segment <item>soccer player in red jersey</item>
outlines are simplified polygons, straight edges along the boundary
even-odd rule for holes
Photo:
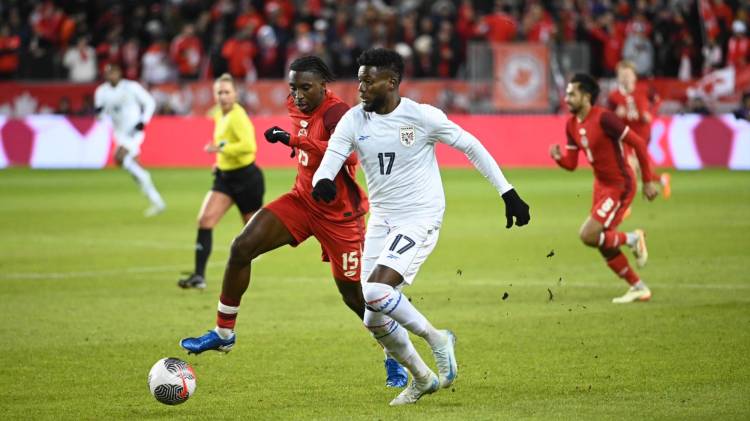
[[[617,64],[617,89],[611,92],[608,98],[608,108],[612,111],[627,125],[649,144],[651,139],[651,126],[653,121],[655,108],[645,91],[636,88],[637,76],[634,64],[626,59]],[[671,177],[667,172],[660,175],[654,174],[653,181],[658,181],[662,186],[662,196],[667,200],[671,195]],[[632,148],[626,147],[626,155],[630,164],[637,168],[638,162]]]
[[[623,296],[612,299],[614,303],[628,303],[636,301],[648,301],[651,297],[651,291],[629,264],[619,247],[626,245],[632,249],[639,267],[643,267],[648,259],[644,231],[639,229],[632,232],[622,232],[617,229],[637,190],[637,185],[633,169],[626,161],[624,145],[632,146],[640,164],[644,196],[651,201],[658,195],[658,183],[654,182],[644,140],[607,109],[593,105],[599,93],[599,86],[591,76],[577,73],[566,87],[565,101],[573,115],[566,124],[567,146],[564,154],[558,144],[550,146],[550,155],[560,167],[572,171],[577,167],[579,153],[583,152],[593,169],[595,179],[591,212],[581,228],[579,235],[585,245],[598,248],[611,270],[630,284],[629,290]]]
[[[356,155],[350,156],[334,181],[340,193],[332,203],[322,204],[312,198],[312,178],[320,163],[327,147],[327,143],[338,122],[349,107],[325,86],[334,76],[321,59],[312,55],[295,60],[291,65],[288,79],[291,92],[286,102],[293,125],[292,134],[275,126],[265,131],[266,140],[272,143],[280,142],[294,149],[298,159],[298,172],[293,189],[258,211],[232,243],[229,261],[226,266],[218,308],[216,328],[201,337],[183,339],[180,346],[195,354],[208,350],[229,351],[235,343],[234,328],[242,297],[250,282],[251,262],[260,255],[284,245],[296,246],[312,236],[318,239],[322,248],[323,261],[330,261],[334,280],[345,304],[362,319],[364,315],[365,307],[360,281],[360,268],[365,229],[364,217],[369,207],[368,198],[355,179],[357,160]],[[407,373],[394,359],[386,358],[387,386],[406,387]]]

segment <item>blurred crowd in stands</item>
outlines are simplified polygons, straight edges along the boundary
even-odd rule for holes
[[[468,0],[161,0],[3,0],[0,4],[0,79],[65,79],[76,82],[98,81],[106,64],[115,62],[121,64],[126,77],[150,84],[212,78],[226,71],[239,79],[284,78],[287,63],[301,55],[314,54],[323,57],[341,79],[356,77],[356,59],[362,50],[379,45],[395,49],[407,59],[407,78],[464,78],[467,43],[474,41],[506,42],[521,41],[557,44],[577,41],[590,47],[591,71],[596,76],[611,77],[618,61],[625,58],[635,62],[639,75],[687,79],[699,77],[712,69],[728,65],[744,68],[750,59],[750,41],[746,35],[750,2],[722,0],[558,0],[539,1],[503,0],[490,1]]]

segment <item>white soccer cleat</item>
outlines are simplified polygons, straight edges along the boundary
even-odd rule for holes
[[[457,365],[454,346],[456,342],[456,337],[451,330],[443,330],[442,332],[446,338],[444,345],[432,349],[433,354],[436,362],[441,388],[448,388],[454,381],[457,375]]]
[[[166,209],[166,205],[162,204],[156,205],[158,204],[152,204],[151,206],[144,211],[144,216],[147,217],[152,217],[161,213]]]
[[[631,246],[638,267],[641,268],[645,266],[647,262],[648,258],[648,253],[645,238],[645,232],[641,229],[637,229],[633,232],[638,236],[637,240],[634,246]]]
[[[631,287],[623,296],[614,298],[612,299],[612,303],[619,304],[632,303],[638,301],[649,301],[651,298],[651,292],[649,288],[645,287],[638,289]]]
[[[431,371],[426,378],[420,381],[413,379],[411,384],[405,389],[395,398],[390,402],[390,406],[398,406],[416,403],[421,397],[427,394],[431,394],[439,390],[440,386],[440,382],[437,375]]]

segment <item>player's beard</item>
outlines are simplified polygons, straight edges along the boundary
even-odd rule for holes
[[[385,103],[385,97],[383,96],[377,97],[376,95],[370,102],[364,103],[363,102],[363,107],[364,111],[371,112],[375,111],[382,107]]]
[[[567,103],[566,106],[567,104],[570,113],[574,115],[578,114],[578,113],[581,109],[581,108],[580,104],[573,104]]]

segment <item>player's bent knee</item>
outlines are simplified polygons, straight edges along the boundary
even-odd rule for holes
[[[588,230],[580,230],[579,237],[582,242],[586,245],[592,247],[598,247],[599,237],[599,233],[587,231]]]
[[[258,250],[256,242],[243,233],[236,237],[233,241],[230,248],[230,255],[229,262],[233,265],[246,265],[250,264],[252,260],[258,256]]]
[[[372,282],[368,282],[363,285],[362,290],[364,299],[366,305],[375,311],[379,311],[389,304],[395,292],[394,288],[392,286],[385,284]]]

